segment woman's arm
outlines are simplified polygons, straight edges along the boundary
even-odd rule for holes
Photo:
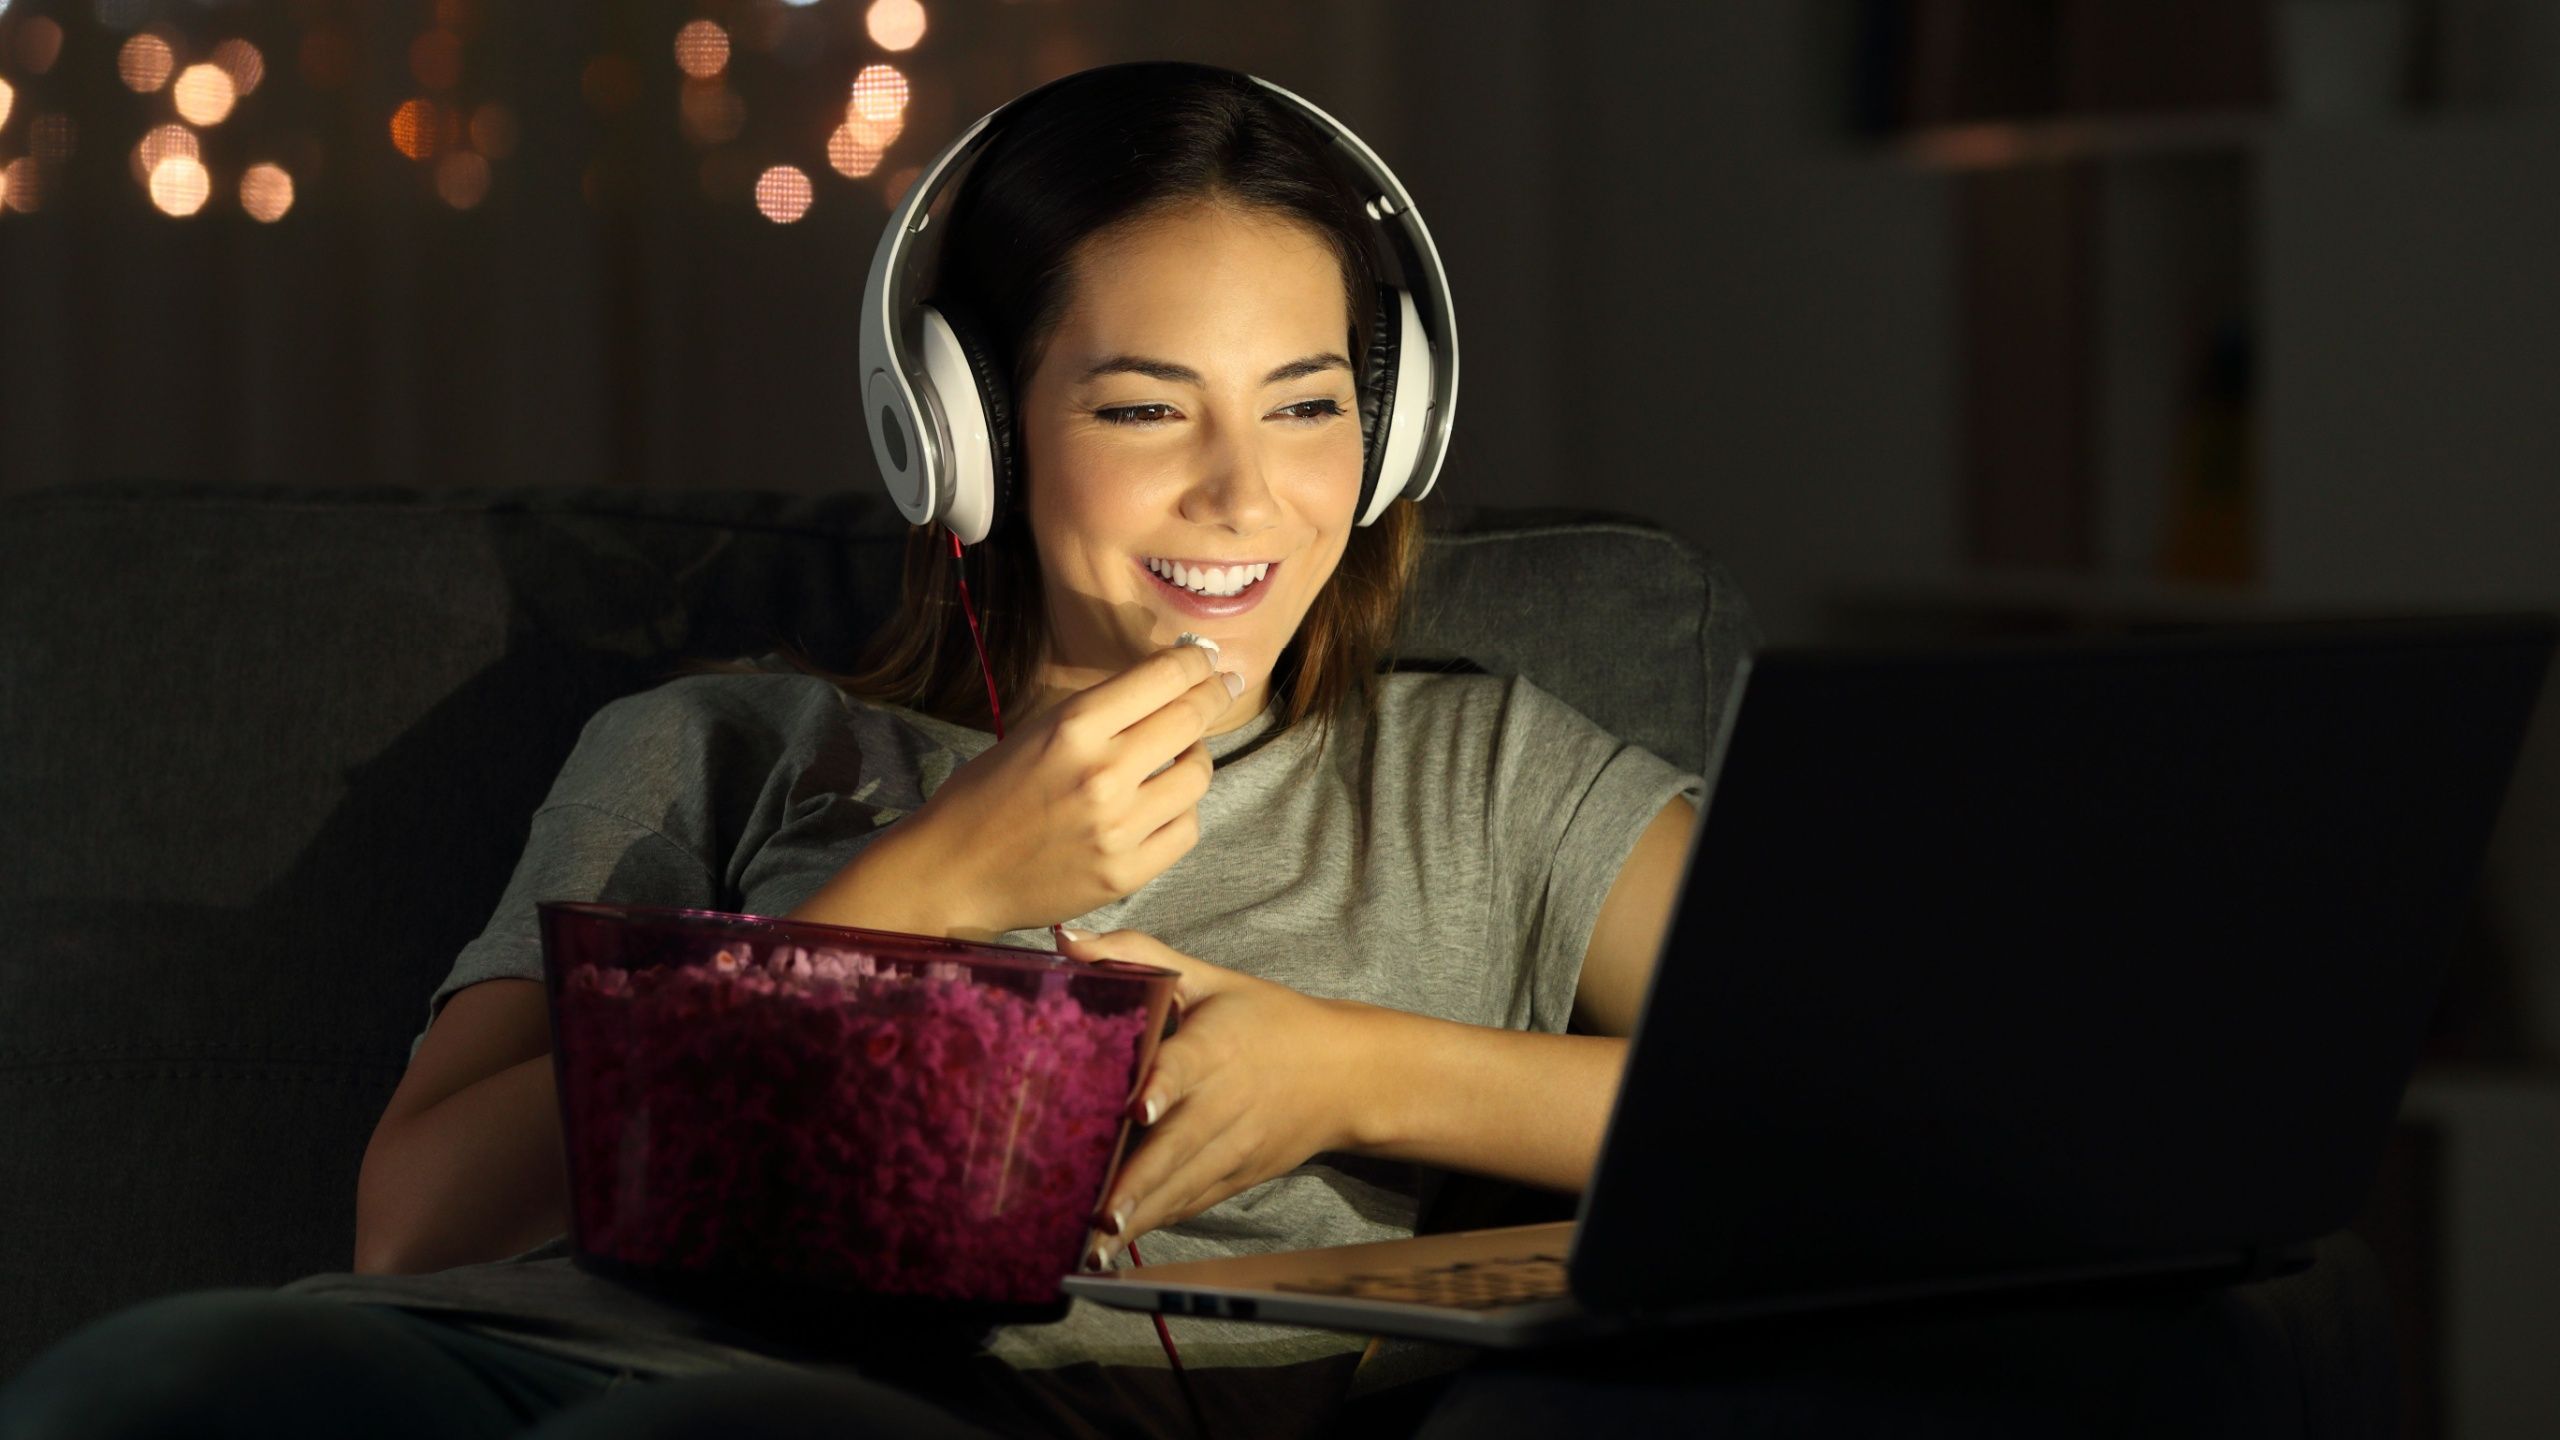
[[[1578,1191],[1588,1182],[1624,1065],[1628,1041],[1616,1037],[1525,1032],[1471,1025],[1374,1006],[1351,1006],[1351,1019],[1363,1035],[1364,1068],[1371,1081],[1361,1089],[1362,1111],[1353,1121],[1354,1149],[1386,1157],[1479,1173],[1563,1191]]]
[[[1161,1048],[1138,1105],[1149,1130],[1105,1203],[1102,1229],[1123,1238],[1189,1217],[1327,1150],[1352,1149],[1571,1191],[1587,1183],[1622,1071],[1628,1044],[1619,1036],[1529,1033],[1459,1023],[1355,1002],[1323,999],[1202,962],[1137,931],[1090,937],[1069,931],[1064,949],[1079,958],[1109,956],[1176,969],[1185,1018],[1181,1032]],[[1576,1011],[1599,1025],[1631,1028],[1675,894],[1693,809],[1677,798],[1652,821],[1613,884],[1589,943]]]
[[[1696,810],[1685,797],[1675,797],[1647,826],[1612,884],[1586,949],[1573,1009],[1574,1028],[1598,1033],[1557,1035],[1475,1026],[1377,1007],[1353,1007],[1365,1035],[1366,1068],[1375,1078],[1354,1128],[1359,1148],[1381,1155],[1566,1190],[1587,1185],[1624,1065],[1627,1048],[1677,896]]]
[[[1697,812],[1693,803],[1677,795],[1650,821],[1614,880],[1588,942],[1573,1007],[1571,1026],[1575,1031],[1620,1037],[1632,1035],[1675,906]]]

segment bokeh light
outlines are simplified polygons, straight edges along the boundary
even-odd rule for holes
[[[148,188],[151,176],[163,160],[179,156],[191,159],[202,159],[198,137],[186,126],[172,122],[154,127],[144,134],[131,153],[133,175],[138,183]]]
[[[875,121],[887,121],[900,116],[909,101],[909,86],[906,77],[894,67],[886,64],[872,64],[858,73],[852,85],[851,102],[853,113],[860,118]]]
[[[438,194],[456,210],[468,210],[478,205],[486,196],[490,187],[491,169],[485,158],[467,149],[447,154],[438,164],[435,181]]]
[[[39,163],[30,157],[22,156],[6,165],[4,182],[0,182],[0,189],[5,189],[6,202],[10,208],[21,213],[31,213],[41,208],[43,179]]]
[[[830,166],[845,177],[857,179],[867,177],[875,171],[883,155],[882,147],[867,142],[856,133],[852,123],[838,126],[830,136],[827,150]]]
[[[74,121],[67,114],[50,113],[34,116],[29,127],[30,152],[39,161],[59,162],[68,159],[76,148],[78,129]]]
[[[7,167],[0,167],[0,214],[5,214],[9,207],[7,201],[9,171]],[[0,3],[0,10],[5,10],[5,3]]]
[[[727,67],[730,51],[729,39],[725,30],[715,22],[707,19],[696,19],[679,28],[674,41],[674,54],[678,68],[687,75],[697,79],[706,79],[718,75]]]
[[[211,193],[210,174],[198,159],[177,154],[163,160],[151,173],[149,189],[153,204],[166,214],[178,218],[193,216],[203,207]]]
[[[503,159],[513,152],[518,135],[517,123],[511,109],[503,103],[493,101],[482,104],[474,112],[468,126],[471,144],[483,154],[493,159]]]
[[[241,177],[239,190],[242,209],[261,223],[275,223],[289,211],[294,201],[294,189],[290,174],[277,164],[261,162],[248,167]]]
[[[178,76],[172,88],[175,107],[182,118],[198,126],[211,126],[219,123],[230,114],[237,97],[236,87],[230,75],[217,64],[199,63],[187,67]]]
[[[422,33],[411,45],[408,58],[412,74],[421,86],[430,91],[451,90],[460,83],[463,69],[463,45],[460,36],[449,30],[438,29]]]
[[[847,105],[847,117],[844,128],[850,132],[853,139],[884,151],[902,133],[904,126],[904,114],[885,120],[873,120],[856,113],[853,104]]]
[[[166,84],[174,68],[174,55],[167,41],[158,35],[145,32],[129,37],[119,49],[117,67],[119,77],[127,88],[138,93],[154,93]]]
[[[4,78],[0,78],[0,126],[5,126],[14,105],[14,90]]]
[[[231,77],[238,95],[245,97],[253,93],[263,81],[265,70],[263,54],[255,45],[245,39],[234,38],[221,41],[211,52],[211,60]]]
[[[60,25],[48,17],[39,15],[28,18],[20,23],[18,38],[19,60],[29,73],[40,75],[48,73],[58,58],[63,41],[63,32]]]
[[[736,138],[743,130],[746,118],[744,101],[721,80],[686,80],[680,99],[680,120],[685,136],[698,145],[720,144]]]
[[[172,122],[157,126],[146,132],[136,146],[136,153],[146,158],[143,168],[146,173],[164,159],[176,154],[201,159],[201,149],[199,139],[193,130],[183,124]]]
[[[435,155],[441,147],[444,119],[441,106],[422,98],[413,98],[402,103],[394,112],[389,123],[389,133],[395,148],[412,160],[425,160]]]
[[[814,190],[807,175],[793,165],[776,165],[764,171],[757,181],[755,195],[757,207],[766,218],[780,225],[795,222],[806,214],[814,199]]]
[[[926,13],[919,0],[874,0],[866,13],[866,30],[872,41],[884,50],[895,52],[910,49],[923,38],[927,27]]]

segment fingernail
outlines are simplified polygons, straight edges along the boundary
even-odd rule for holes
[[[1088,1268],[1097,1271],[1109,1268],[1109,1248],[1107,1242],[1097,1241],[1088,1252],[1085,1261]]]
[[[1126,1230],[1125,1208],[1115,1208],[1105,1216],[1105,1228],[1108,1234],[1115,1236],[1122,1234]]]
[[[1161,1105],[1159,1097],[1150,1094],[1143,1102],[1140,1118],[1140,1124],[1150,1126],[1156,1121]]]
[[[1220,647],[1213,641],[1192,632],[1183,632],[1177,636],[1176,645],[1193,645],[1208,651],[1213,661],[1218,657]]]
[[[1093,932],[1062,925],[1057,927],[1059,935],[1070,942],[1081,943],[1090,941],[1095,938]]]
[[[1240,673],[1232,671],[1221,671],[1220,676],[1231,698],[1240,695],[1245,683]]]

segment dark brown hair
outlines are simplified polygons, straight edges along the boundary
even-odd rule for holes
[[[1021,397],[1069,303],[1070,264],[1078,247],[1101,231],[1192,204],[1215,203],[1294,222],[1316,232],[1337,255],[1344,283],[1349,354],[1362,364],[1372,340],[1377,244],[1358,194],[1324,162],[1328,140],[1311,120],[1239,72],[1180,61],[1108,66],[1068,77],[1007,118],[954,195],[928,304],[961,311],[991,352],[1010,361],[1011,395]],[[899,612],[873,636],[850,673],[830,673],[787,644],[778,648],[796,666],[864,699],[897,705],[979,728],[992,728],[985,682],[958,596],[956,565],[979,615],[995,686],[1007,711],[1026,700],[1037,675],[1046,622],[1039,560],[1019,489],[989,535],[955,563],[942,528],[914,526],[906,541]],[[1423,549],[1417,504],[1398,497],[1371,526],[1354,528],[1337,568],[1275,664],[1272,682],[1280,729],[1312,720],[1322,739],[1355,685],[1367,697],[1394,638],[1399,611]],[[1039,483],[1026,465],[1018,415],[1010,437],[1022,488]],[[695,662],[679,673],[752,669],[738,662]]]

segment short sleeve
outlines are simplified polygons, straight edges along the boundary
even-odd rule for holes
[[[709,716],[669,687],[615,700],[588,721],[543,805],[533,814],[525,849],[485,929],[461,949],[451,970],[427,1002],[429,1027],[451,995],[471,984],[495,978],[543,979],[537,903],[553,899],[719,908],[719,883],[704,822],[710,808],[693,792],[707,784],[705,759],[714,747]],[[423,1027],[409,1053],[413,1062],[426,1034]]]
[[[1644,829],[1676,796],[1701,804],[1706,782],[1641,746],[1622,741],[1527,679],[1512,679],[1496,743],[1487,824],[1501,915],[1515,917],[1522,939],[1519,982],[1511,1000],[1512,1027],[1561,1033],[1570,1020],[1585,953],[1610,890]]]

